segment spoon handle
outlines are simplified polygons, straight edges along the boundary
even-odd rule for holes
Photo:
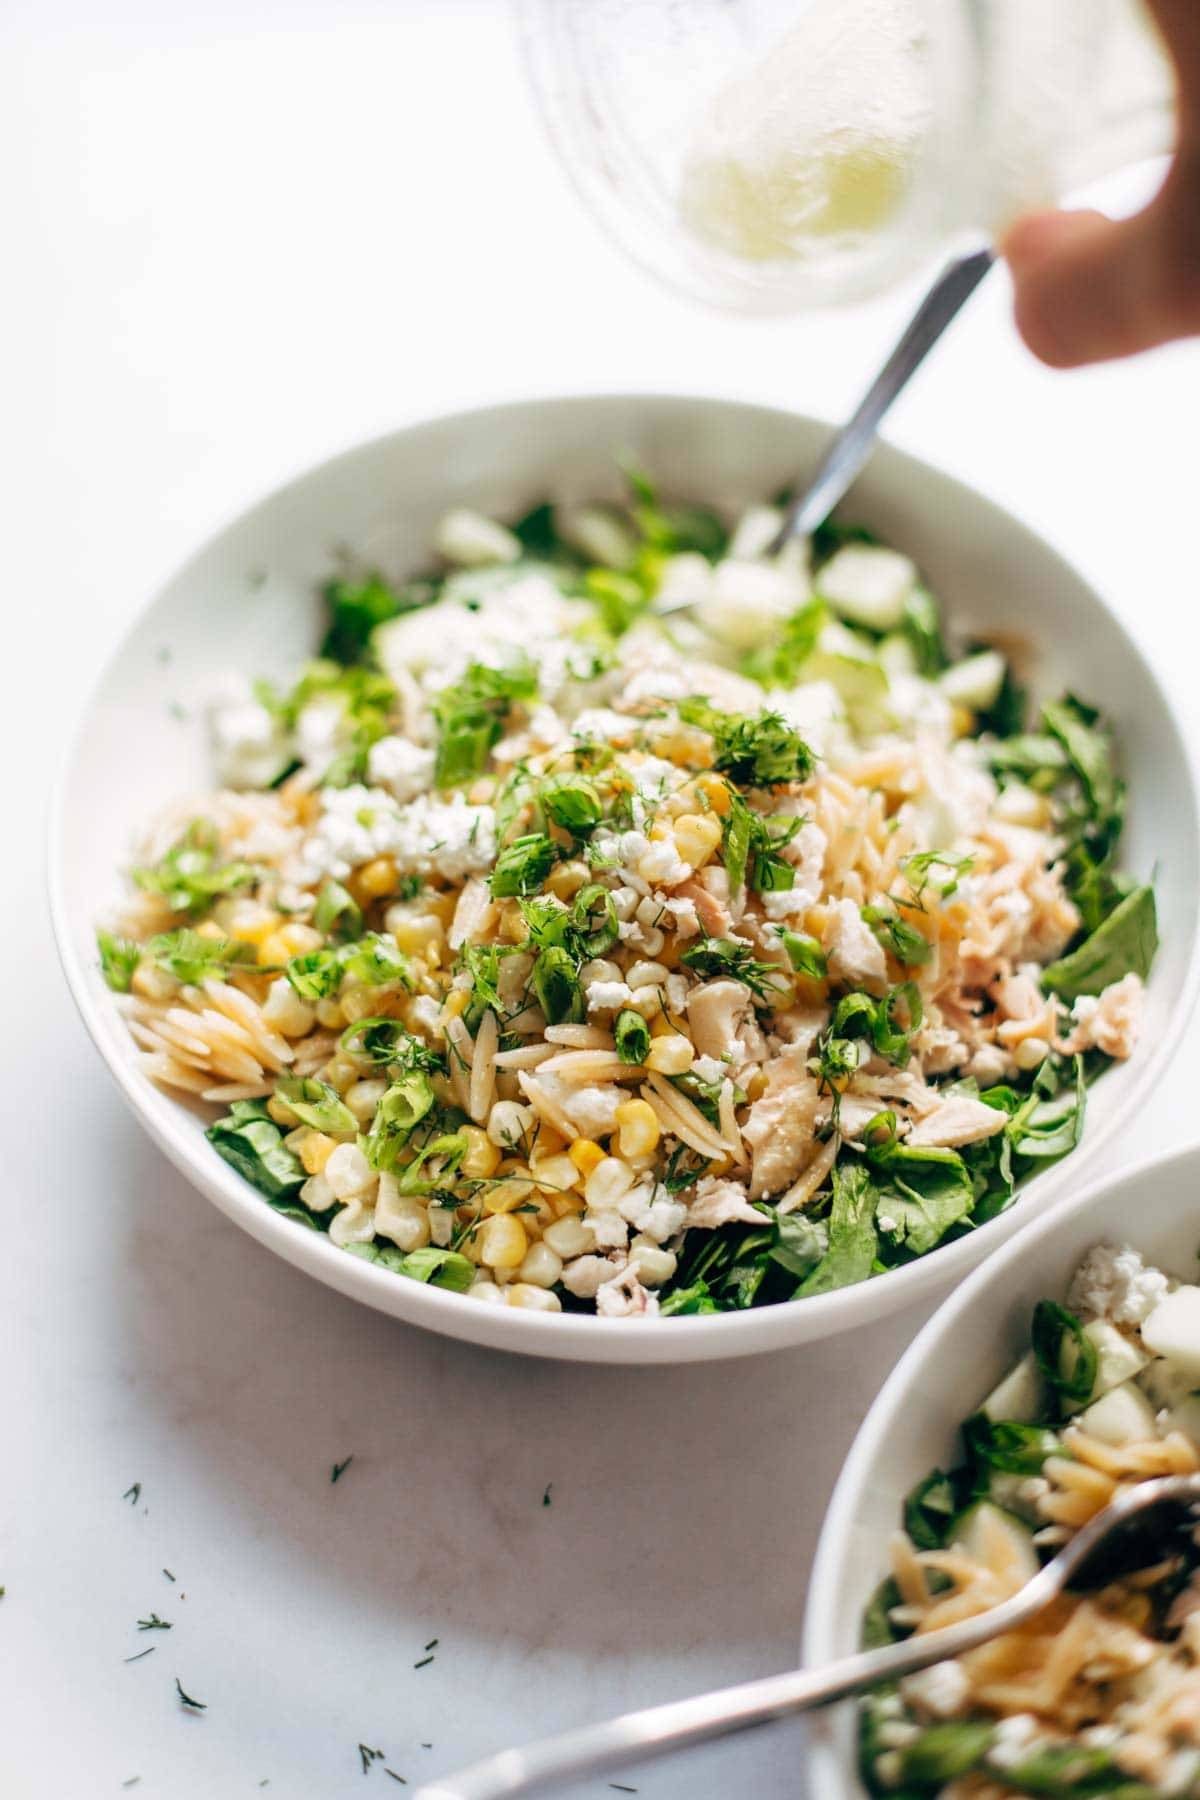
[[[847,424],[837,435],[807,490],[790,506],[769,553],[774,554],[793,536],[808,536],[830,515],[866,462],[885,413],[992,266],[994,253],[986,247],[949,262],[925,297],[888,360]]]
[[[495,1754],[418,1790],[413,1800],[507,1800],[544,1791],[548,1786],[605,1772],[820,1707],[970,1650],[1042,1608],[1058,1589],[1057,1571],[1050,1565],[1015,1596],[990,1611],[918,1637],[850,1655],[821,1668],[793,1670],[713,1692],[644,1709]]]

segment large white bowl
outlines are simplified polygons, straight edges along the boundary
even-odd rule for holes
[[[1039,1298],[1063,1299],[1072,1274],[1091,1246],[1101,1241],[1130,1241],[1150,1261],[1186,1276],[1200,1249],[1200,1147],[1151,1162],[1110,1182],[1095,1182],[1044,1219],[1036,1220],[968,1279],[922,1329],[891,1375],[860,1428],[829,1505],[809,1586],[802,1655],[805,1665],[817,1666],[856,1648],[863,1609],[887,1571],[887,1540],[901,1522],[903,1497],[933,1468],[960,1460],[957,1427],[1028,1347],[1031,1313]],[[850,1703],[812,1720],[808,1781],[815,1800],[863,1800],[866,1792],[856,1773],[856,1708]]]
[[[1068,686],[1102,706],[1116,723],[1130,794],[1126,857],[1135,872],[1156,869],[1163,945],[1152,982],[1143,1047],[1132,1062],[1108,1072],[1093,1092],[1084,1142],[1066,1166],[1041,1174],[1013,1209],[965,1239],[869,1284],[805,1301],[733,1315],[636,1322],[495,1308],[393,1276],[277,1214],[205,1144],[198,1110],[154,1088],[136,1069],[131,1043],[95,968],[94,921],[119,890],[117,871],[139,829],[162,803],[210,784],[201,714],[215,681],[230,668],[285,676],[319,641],[318,581],[344,545],[399,575],[422,567],[436,520],[448,505],[465,501],[505,516],[547,494],[570,499],[619,493],[614,455],[630,453],[682,497],[737,502],[769,494],[812,467],[830,429],[820,421],[731,401],[650,395],[558,398],[502,405],[406,428],[326,462],[242,515],[195,556],[146,607],[105,670],[77,730],[52,811],[50,869],[53,917],[67,978],[88,1028],[136,1115],[180,1170],[253,1237],[326,1283],[386,1312],[455,1336],[514,1351],[606,1362],[672,1362],[756,1353],[859,1326],[951,1283],[1065,1189],[1116,1126],[1129,1124],[1173,1046],[1197,989],[1196,922],[1200,841],[1193,779],[1180,733],[1154,676],[1104,602],[1047,545],[1001,509],[948,476],[884,445],[855,488],[848,510],[913,555],[967,632],[1014,634],[1037,646],[1034,682],[1046,694]]]

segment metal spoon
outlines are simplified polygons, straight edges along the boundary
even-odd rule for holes
[[[776,555],[793,536],[808,536],[825,521],[867,462],[880,424],[886,412],[992,266],[995,254],[985,248],[957,258],[948,264],[925,297],[894,350],[849,421],[836,436],[808,487],[789,507],[767,554]],[[687,609],[697,601],[682,595],[663,601],[654,611],[664,615]]]
[[[974,1618],[887,1646],[849,1656],[822,1669],[791,1671],[737,1686],[635,1712],[492,1756],[418,1790],[413,1800],[503,1800],[544,1790],[550,1784],[618,1770],[627,1765],[825,1705],[960,1655],[1032,1619],[1066,1588],[1104,1585],[1132,1569],[1160,1559],[1171,1527],[1195,1527],[1200,1507],[1200,1474],[1145,1481],[1121,1494],[1091,1520],[1014,1596]]]

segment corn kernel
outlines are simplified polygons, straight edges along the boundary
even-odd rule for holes
[[[516,1282],[506,1288],[504,1297],[508,1305],[529,1310],[541,1310],[549,1312],[562,1311],[561,1302],[557,1294],[548,1289],[524,1282]]]
[[[285,1101],[276,1095],[272,1095],[267,1102],[267,1111],[272,1120],[277,1124],[288,1127],[295,1126],[299,1121]]]
[[[505,1294],[494,1282],[484,1276],[474,1280],[467,1291],[469,1296],[478,1300],[494,1304],[505,1304]]]
[[[327,1135],[316,1131],[309,1130],[300,1146],[300,1159],[307,1174],[314,1175],[321,1172],[336,1146],[335,1140]]]
[[[347,1022],[340,1002],[330,996],[317,1001],[316,1012],[318,1022],[323,1026],[330,1029],[342,1028]]]
[[[538,1125],[531,1157],[531,1164],[544,1157],[556,1156],[566,1149],[566,1140],[557,1132],[543,1122]]]
[[[543,1232],[543,1243],[564,1260],[578,1256],[594,1249],[595,1241],[592,1229],[577,1214],[557,1220]]]
[[[346,1201],[369,1192],[377,1185],[378,1177],[357,1145],[350,1143],[339,1143],[330,1156],[322,1173],[338,1200]]]
[[[230,907],[224,926],[226,934],[235,940],[259,945],[272,933],[280,922],[278,913],[254,901],[243,900]]]
[[[729,785],[723,778],[713,773],[703,773],[696,778],[695,786],[703,795],[713,813],[720,817],[728,816],[731,806],[731,799]]]
[[[445,937],[444,926],[441,920],[431,912],[421,912],[392,920],[392,934],[400,951],[410,955],[427,955],[431,949],[440,949]]]
[[[345,1103],[361,1125],[368,1126],[388,1086],[387,1080],[380,1078],[371,1078],[355,1082],[344,1094]]]
[[[467,990],[459,989],[453,989],[446,995],[443,1007],[443,1020],[447,1021],[452,1018],[459,1017],[466,1010],[470,1000],[470,994]]]
[[[512,1212],[516,1208],[531,1204],[534,1191],[530,1181],[513,1177],[495,1183],[485,1191],[482,1198],[483,1210],[490,1215],[499,1215]]]
[[[744,1085],[748,1100],[758,1100],[766,1090],[767,1082],[762,1070],[756,1069],[747,1077]]]
[[[586,863],[579,860],[572,860],[560,864],[552,871],[546,882],[547,890],[560,900],[570,901],[587,881],[589,872]]]
[[[502,1156],[499,1148],[490,1141],[485,1131],[475,1126],[462,1127],[461,1134],[467,1140],[468,1148],[460,1166],[463,1174],[471,1178],[485,1178],[492,1175],[499,1165]]]
[[[501,907],[499,919],[499,936],[503,941],[514,944],[524,943],[529,935],[528,926],[517,901],[508,901]]]
[[[640,1282],[649,1287],[657,1287],[672,1277],[676,1270],[677,1259],[674,1254],[645,1239],[637,1239],[631,1248],[629,1263]]]
[[[615,1119],[619,1129],[618,1143],[621,1154],[626,1157],[648,1155],[657,1147],[661,1134],[661,1127],[653,1109],[643,1099],[632,1099],[616,1107]]]
[[[352,1059],[339,1051],[330,1060],[321,1071],[321,1078],[334,1088],[339,1094],[343,1094],[359,1080],[360,1071]]]
[[[499,1213],[487,1219],[481,1228],[479,1239],[482,1263],[493,1269],[515,1269],[523,1262],[528,1249],[528,1240],[522,1221],[509,1213]]]
[[[719,820],[711,814],[686,814],[677,820],[674,829],[675,846],[680,857],[695,868],[703,866],[712,856],[720,844],[722,836],[722,829]]]
[[[686,1073],[691,1067],[694,1059],[693,1047],[688,1039],[676,1033],[653,1038],[646,1059],[646,1066],[656,1072],[670,1076]]]
[[[950,724],[953,735],[957,737],[965,737],[971,734],[975,728],[975,721],[974,714],[967,708],[959,704],[951,706],[950,717]]]
[[[398,884],[398,874],[394,860],[389,856],[381,856],[365,864],[356,872],[355,881],[360,896],[369,900],[381,898],[395,891]]]
[[[634,1174],[627,1164],[615,1157],[605,1156],[593,1169],[587,1178],[584,1193],[589,1207],[601,1210],[611,1209],[634,1186]]]
[[[543,1242],[532,1244],[517,1271],[517,1281],[531,1283],[538,1287],[551,1288],[561,1275],[563,1265],[561,1258]]]
[[[223,940],[226,934],[216,919],[206,919],[197,928],[197,936],[210,940]]]
[[[290,954],[280,931],[273,931],[266,936],[257,947],[257,962],[260,967],[281,966],[287,962]]]
[[[149,999],[165,999],[176,990],[176,983],[170,974],[153,963],[143,959],[138,965],[132,977],[131,988],[134,993]]]
[[[560,1154],[552,1156],[537,1157],[531,1161],[531,1171],[538,1186],[554,1193],[561,1193],[577,1185],[583,1173],[569,1155]]]
[[[346,1023],[355,1023],[360,1019],[377,1015],[386,1009],[381,1005],[379,991],[359,983],[344,988],[337,999]]]
[[[605,1153],[599,1144],[592,1140],[581,1138],[575,1140],[566,1153],[580,1174],[587,1177],[605,1157]]]

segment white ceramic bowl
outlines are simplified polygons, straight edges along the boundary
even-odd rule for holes
[[[472,1341],[521,1352],[604,1362],[677,1362],[760,1352],[853,1328],[947,1286],[1071,1184],[1106,1136],[1130,1119],[1173,1046],[1197,988],[1196,923],[1200,842],[1193,774],[1165,697],[1129,637],[1098,596],[1043,541],[989,501],[927,465],[882,445],[852,495],[850,511],[915,557],[959,624],[974,633],[1012,633],[1037,645],[1035,685],[1046,694],[1068,686],[1105,708],[1117,727],[1131,797],[1125,854],[1132,870],[1157,873],[1163,947],[1152,980],[1143,1049],[1094,1088],[1084,1142],[1066,1165],[1040,1175],[1013,1209],[969,1237],[859,1288],[742,1314],[642,1322],[505,1310],[397,1278],[273,1212],[204,1142],[199,1111],[153,1087],[135,1068],[132,1045],[95,968],[94,921],[119,892],[118,869],[140,827],[163,803],[211,784],[201,715],[215,681],[230,668],[283,676],[316,647],[319,629],[316,583],[344,544],[399,576],[423,565],[435,521],[449,504],[468,503],[508,516],[544,494],[571,499],[619,493],[614,455],[629,452],[679,496],[735,503],[771,493],[812,467],[830,429],[819,421],[725,400],[656,396],[602,396],[523,401],[411,426],[324,463],[245,513],[200,551],[145,608],[106,669],[80,723],[52,810],[50,863],[52,912],[66,974],[87,1026],[136,1115],[179,1169],[248,1233],[320,1280],[385,1312]]]
[[[927,1323],[896,1367],[861,1426],[827,1510],[809,1587],[802,1656],[806,1666],[817,1666],[856,1648],[862,1611],[887,1571],[886,1540],[900,1523],[903,1498],[932,1468],[960,1460],[957,1427],[1028,1347],[1032,1310],[1040,1298],[1063,1299],[1075,1269],[1095,1242],[1130,1241],[1149,1261],[1181,1274],[1193,1268],[1200,1245],[1200,1147],[1150,1162],[1109,1182],[1096,1181],[1047,1217],[1035,1221],[967,1280]],[[866,1800],[855,1760],[856,1708],[849,1704],[813,1718],[810,1728],[809,1792],[820,1800]]]

